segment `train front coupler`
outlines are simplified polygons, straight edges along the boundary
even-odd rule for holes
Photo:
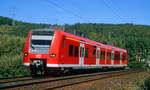
[[[41,60],[32,60],[30,64],[30,69],[32,77],[33,76],[44,75],[46,71],[45,68],[44,62]]]

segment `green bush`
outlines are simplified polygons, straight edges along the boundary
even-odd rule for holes
[[[22,55],[18,55],[12,56],[2,55],[4,56],[0,57],[0,63],[1,61],[0,66],[0,78],[5,77],[18,76],[29,75],[29,70],[25,67],[22,65]]]
[[[144,69],[145,68],[145,64],[137,61],[138,60],[134,60],[136,59],[132,57],[127,58],[129,59],[129,62],[128,67],[130,67],[130,69]]]
[[[25,38],[17,37],[9,35],[1,35],[0,38],[0,56],[7,55],[5,54],[9,55],[7,54],[12,55],[21,54],[23,51],[24,44],[25,42]]]
[[[24,38],[14,36],[8,35],[1,35],[0,40],[0,78],[7,77],[16,76],[29,75],[29,70],[25,67],[22,65],[22,61],[23,47],[25,40]]]
[[[147,78],[146,79],[144,82],[144,89],[146,90],[150,90],[150,76]]]

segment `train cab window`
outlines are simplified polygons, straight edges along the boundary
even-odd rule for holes
[[[69,45],[69,56],[73,56],[73,45]]]
[[[54,31],[52,30],[48,31],[50,30],[39,29],[39,30],[34,29],[36,30],[32,30],[31,32],[30,43],[30,52],[33,53],[44,53],[42,54],[47,53],[48,53],[50,48],[53,37]]]
[[[75,55],[73,56],[78,57],[79,55],[79,47],[78,46],[74,46],[75,48],[75,54],[74,52]]]
[[[86,48],[85,51],[85,57],[88,58],[88,48]]]
[[[31,40],[32,45],[48,45],[49,46],[51,42],[51,40]]]

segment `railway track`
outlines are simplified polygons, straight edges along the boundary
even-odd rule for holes
[[[0,88],[1,89],[8,89],[12,88],[14,89],[29,88],[31,89],[32,86],[32,89],[45,89],[47,90],[52,89],[59,88],[71,85],[87,82],[97,80],[111,77],[116,76],[132,73],[138,72],[142,72],[140,71],[136,71],[122,70],[124,71],[119,71],[103,72],[89,74],[69,76],[59,77],[54,77],[44,78],[40,78],[33,80],[28,81],[28,79],[25,83],[25,81],[20,83],[21,82],[17,83],[19,82],[8,82],[6,85],[6,83],[1,85]]]
[[[22,81],[35,80],[31,77],[24,77],[20,78],[13,78],[6,80],[5,80],[2,81],[1,79],[0,84],[9,83]]]
[[[20,78],[29,77],[31,75],[27,75],[25,76],[21,76],[13,77],[1,78],[0,77],[0,81],[3,80],[12,79],[16,78]]]
[[[91,77],[86,78],[82,78],[81,80],[81,78],[74,80],[69,81],[71,82],[65,82],[60,84],[56,84],[52,86],[45,88],[45,90],[48,90],[60,88],[73,85],[77,84],[84,83],[92,81],[94,81],[102,79],[109,78],[114,76],[118,76],[127,74],[131,73],[140,72],[142,71],[120,71],[116,72],[112,72],[104,73],[99,74],[99,72],[97,75],[97,73],[93,75],[86,75]]]

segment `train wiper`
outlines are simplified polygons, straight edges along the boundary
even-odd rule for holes
[[[35,48],[32,44],[31,47],[32,49],[36,49]]]

